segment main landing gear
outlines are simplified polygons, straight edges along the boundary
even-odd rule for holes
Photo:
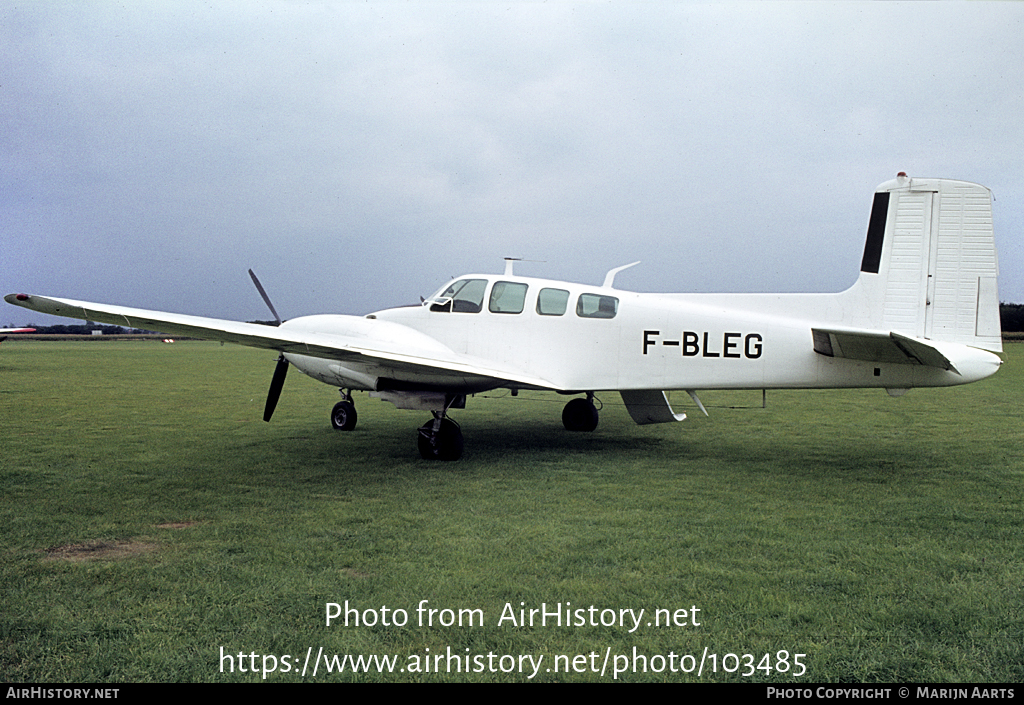
[[[331,419],[332,425],[335,430],[349,431],[355,428],[357,421],[357,413],[353,402],[352,402],[350,390],[348,392],[341,390],[343,400],[337,403],[333,408],[331,414]]]
[[[594,397],[593,392],[586,392],[586,399],[580,398],[571,399],[565,406],[562,415],[563,426],[568,430],[575,432],[590,432],[596,429],[599,419],[598,410],[593,401]]]
[[[417,432],[417,441],[420,454],[423,459],[454,461],[462,456],[464,445],[462,432],[458,424],[446,416],[449,408],[465,408],[465,397],[461,395],[437,395],[394,395],[387,400],[402,408],[430,410],[434,418],[419,428]],[[357,415],[351,395],[351,390],[341,389],[342,400],[335,405],[331,412],[331,422],[334,429],[348,432],[356,427]]]
[[[441,409],[431,409],[433,419],[422,426],[418,429],[418,448],[422,458],[428,460],[454,461],[459,459],[463,453],[464,443],[461,429],[455,421],[447,417],[448,408],[465,408],[465,396],[459,395],[446,395]]]
[[[462,432],[458,424],[446,416],[444,411],[433,411],[434,418],[418,429],[418,448],[422,459],[453,461],[459,459],[463,452],[464,444]]]

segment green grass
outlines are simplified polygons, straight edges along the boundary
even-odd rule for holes
[[[358,395],[359,425],[351,434],[332,431],[327,416],[338,392],[292,371],[272,424],[261,420],[274,354],[198,341],[165,346],[156,342],[50,343],[8,340],[0,350],[2,454],[0,470],[0,679],[8,681],[255,681],[261,674],[220,672],[220,654],[291,655],[298,670],[309,647],[331,654],[398,654],[400,669],[415,655],[544,655],[536,680],[612,680],[612,674],[548,672],[557,655],[627,655],[718,654],[717,673],[620,673],[619,680],[1015,682],[1024,677],[1024,520],[1024,437],[1021,433],[1024,346],[1008,345],[1004,368],[990,380],[960,388],[914,391],[896,400],[877,390],[768,392],[765,410],[759,392],[703,393],[711,417],[705,419],[683,392],[672,400],[691,417],[682,424],[636,427],[615,394],[605,394],[600,426],[593,434],[568,434],[560,426],[563,396],[535,393],[503,398],[500,392],[470,399],[466,410],[454,413],[466,436],[466,455],[458,464],[421,461],[414,431],[427,417]],[[647,610],[641,628],[496,624],[506,603],[521,604]],[[267,681],[526,680],[528,673],[322,673],[271,673]],[[406,626],[325,626],[325,603],[347,601],[361,610],[405,609],[411,618]],[[779,650],[805,654],[806,674],[722,669],[724,654],[778,657]],[[435,609],[481,609],[485,625],[417,626],[415,609],[422,599]],[[652,611],[695,606],[700,626],[646,626]]]

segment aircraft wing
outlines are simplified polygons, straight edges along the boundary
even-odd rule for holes
[[[22,294],[8,294],[4,299],[9,303],[42,313],[183,336],[234,343],[246,346],[340,361],[376,362],[391,368],[434,375],[439,372],[456,373],[473,379],[515,383],[526,386],[551,389],[556,387],[545,380],[511,370],[498,368],[485,361],[458,354],[432,338],[400,324],[357,316],[318,316],[305,319],[322,321],[316,330],[306,328],[290,329],[287,323],[280,327],[63,299]]]
[[[924,340],[908,337],[895,332],[887,332],[850,329],[826,329],[812,328],[812,334],[815,352],[828,356],[886,363],[918,364],[938,368],[960,374],[951,361],[934,346]]]

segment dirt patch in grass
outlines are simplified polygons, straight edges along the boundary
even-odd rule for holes
[[[156,528],[163,529],[182,529],[191,527],[199,524],[199,521],[181,521],[179,522],[168,522],[156,525]]]
[[[77,562],[100,560],[121,560],[151,553],[157,550],[158,544],[150,542],[129,540],[123,541],[104,541],[99,540],[73,544],[69,544],[50,548],[45,550],[46,560],[59,560]]]
[[[95,540],[72,544],[67,544],[49,548],[44,550],[45,556],[44,560],[53,561],[60,560],[74,562],[105,560],[123,560],[155,552],[159,547],[159,543],[138,539],[113,541]],[[198,525],[199,521],[180,521],[178,522],[167,522],[155,526],[160,529],[183,529]]]
[[[340,572],[348,577],[355,578],[363,579],[373,577],[375,576],[371,573],[359,571],[352,568],[345,568]]]

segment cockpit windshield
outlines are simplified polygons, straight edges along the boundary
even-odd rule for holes
[[[437,294],[424,302],[430,305],[430,310],[436,312],[454,312],[477,313],[482,310],[483,299],[487,284],[487,279],[460,279],[453,283]]]

